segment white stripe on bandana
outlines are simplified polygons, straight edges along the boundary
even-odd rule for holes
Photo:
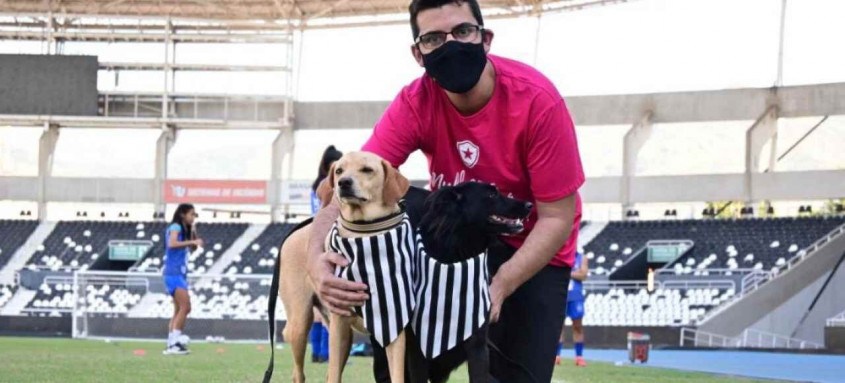
[[[415,296],[412,290],[413,235],[409,219],[406,214],[398,226],[377,235],[355,238],[342,238],[339,234],[337,224],[330,230],[328,244],[330,249],[343,255],[349,262],[348,266],[336,268],[335,275],[348,280],[367,284],[370,298],[362,307],[355,307],[356,314],[364,318],[365,327],[381,346],[385,347],[394,341],[410,321],[415,305]]]
[[[417,251],[415,277],[416,300],[419,304],[415,312],[412,327],[419,340],[421,350],[426,358],[433,359],[467,339],[487,322],[490,309],[487,262],[487,254],[483,253],[466,261],[450,264],[443,264],[428,256],[422,243],[421,237],[417,235]]]

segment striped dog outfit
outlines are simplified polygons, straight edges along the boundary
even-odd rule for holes
[[[422,353],[428,359],[433,359],[456,346],[467,339],[487,322],[490,310],[489,282],[489,274],[487,266],[487,254],[483,253],[473,258],[460,262],[449,264],[441,263],[427,255],[419,233],[416,240],[417,248],[414,278],[417,306],[414,315],[412,328],[418,338]]]
[[[344,256],[349,262],[348,266],[336,268],[335,275],[348,280],[367,284],[370,297],[363,306],[355,308],[355,313],[363,318],[365,327],[380,345],[384,347],[392,343],[410,322],[416,302],[413,288],[412,273],[414,253],[413,231],[407,214],[401,214],[401,221],[385,232],[370,236],[355,238],[342,238],[339,234],[337,222],[327,237],[327,248]],[[344,227],[350,229],[356,224],[346,223]],[[365,230],[353,230],[361,232]]]

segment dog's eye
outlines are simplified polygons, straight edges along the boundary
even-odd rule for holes
[[[343,169],[341,168],[336,168],[335,173],[335,175],[341,175],[343,173]]]
[[[498,194],[494,192],[493,192],[489,194],[488,198],[493,199],[497,198]]]
[[[368,174],[373,173],[374,169],[370,167],[364,167],[359,170],[363,173]]]

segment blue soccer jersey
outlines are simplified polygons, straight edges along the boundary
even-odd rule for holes
[[[583,283],[573,278],[570,278],[567,297],[567,302],[578,301],[584,301]],[[573,268],[576,269],[580,268],[582,263],[582,253],[576,253],[575,262],[574,260]]]
[[[163,275],[187,275],[187,263],[189,251],[188,247],[174,248],[169,248],[169,239],[172,232],[178,233],[178,241],[185,241],[185,235],[180,224],[172,223],[167,228],[165,234],[165,249]]]
[[[315,214],[320,210],[321,206],[321,202],[317,196],[315,191],[312,191],[311,194],[311,198],[310,198],[312,214]]]

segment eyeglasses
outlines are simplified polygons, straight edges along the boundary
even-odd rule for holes
[[[462,42],[471,42],[477,39],[480,33],[484,30],[483,26],[470,24],[471,23],[461,23],[449,32],[443,32],[439,31],[431,32],[418,36],[415,40],[416,44],[427,50],[434,50],[445,44],[448,35],[452,35],[455,40]]]

